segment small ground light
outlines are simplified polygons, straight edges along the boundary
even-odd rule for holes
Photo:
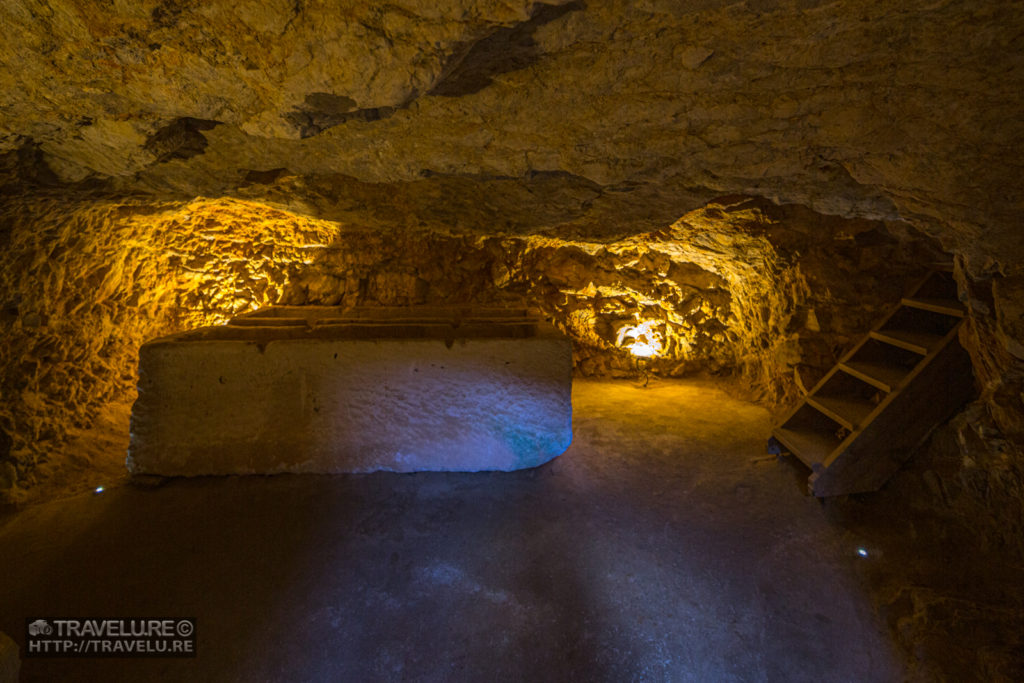
[[[865,548],[861,547],[856,550],[857,554],[861,557],[866,557],[868,556],[868,552]]]
[[[97,486],[94,492],[96,494],[100,494],[104,492],[105,488],[102,486]]]

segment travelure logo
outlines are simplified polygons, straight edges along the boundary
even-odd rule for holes
[[[193,657],[196,653],[195,620],[191,618],[26,618],[26,657]]]
[[[30,636],[52,635],[53,629],[46,620],[39,619],[28,624],[28,632]]]

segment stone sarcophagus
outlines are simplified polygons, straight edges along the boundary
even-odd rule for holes
[[[311,307],[274,307],[236,318],[226,325],[199,329],[151,341],[140,350],[138,398],[132,412],[128,468],[136,474],[187,475],[296,472],[445,471],[512,470],[537,466],[564,452],[571,442],[571,344],[555,328],[523,309],[421,307],[362,309]]]

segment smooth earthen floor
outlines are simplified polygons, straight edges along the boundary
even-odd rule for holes
[[[22,659],[22,681],[173,681],[896,681],[905,678],[901,660],[858,577],[874,558],[858,556],[858,540],[828,524],[819,502],[802,494],[794,467],[764,455],[769,419],[764,409],[733,399],[707,383],[655,382],[645,390],[627,382],[577,382],[574,388],[575,439],[568,453],[538,469],[513,473],[241,477],[174,480],[153,489],[120,483],[98,495],[86,494],[30,507],[0,520],[0,629],[23,645],[26,616],[195,616],[199,655],[193,660],[141,659]]]

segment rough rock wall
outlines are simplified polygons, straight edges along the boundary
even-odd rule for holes
[[[387,236],[374,229],[353,229],[234,199],[162,202],[53,194],[7,197],[3,202],[0,298],[5,345],[0,351],[3,485],[32,485],[34,465],[61,457],[68,434],[88,427],[105,405],[132,398],[138,347],[147,339],[183,329],[222,322],[235,313],[271,303],[345,305],[402,305],[418,303],[528,303],[542,309],[575,340],[577,370],[580,374],[630,376],[637,372],[627,348],[638,341],[652,345],[649,372],[673,377],[703,370],[738,375],[755,392],[775,404],[792,398],[802,384],[809,385],[899,292],[929,251],[920,239],[875,222],[837,219],[745,198],[726,199],[689,215],[660,231],[608,243],[561,240],[550,236],[489,236],[422,230],[397,231]]]
[[[974,529],[980,520],[996,520],[990,531],[978,536],[991,550],[1024,559],[1024,440],[1024,277],[996,275],[981,279],[971,279],[961,271],[958,275],[962,293],[968,307],[968,317],[961,334],[961,342],[971,355],[980,393],[979,399],[935,435],[929,453],[916,463],[912,471],[919,475],[930,495],[929,505]]]
[[[110,3],[93,0],[15,0],[0,7],[7,38],[0,60],[0,148],[36,147],[61,181],[99,179],[121,188],[211,196],[284,170],[309,179],[341,174],[366,182],[397,183],[444,176],[527,185],[535,173],[561,173],[569,183],[608,196],[629,189],[649,196],[651,207],[671,202],[676,217],[718,195],[739,193],[810,206],[822,213],[914,222],[966,257],[972,275],[1020,274],[1022,250],[1018,236],[1024,87],[1023,10],[1016,0],[851,0],[553,1],[344,3],[320,0],[249,3],[181,0]],[[530,223],[529,204],[493,219]],[[326,208],[348,207],[343,186]],[[623,218],[643,219],[638,208]]]
[[[971,349],[975,367],[982,389],[982,399],[988,406],[991,419],[1007,438],[1019,443],[1024,443],[1024,275],[1008,276],[994,275],[988,278],[973,280],[961,273],[961,286],[971,314],[963,338],[965,348]]]
[[[137,350],[145,340],[175,331],[222,322],[235,313],[274,302],[288,279],[315,248],[332,241],[334,226],[235,201],[151,202],[97,198],[71,200],[58,195],[3,198],[0,229],[0,328],[4,341],[0,350],[0,490],[33,483],[35,465],[64,457],[63,448],[70,433],[89,427],[106,404],[128,398],[135,387]]]
[[[281,301],[294,305],[396,305],[455,302],[525,302],[541,309],[574,339],[576,370],[581,375],[632,376],[638,372],[629,349],[638,341],[652,346],[647,369],[655,375],[678,376],[704,371],[738,374],[757,395],[778,406],[813,385],[842,349],[858,338],[887,307],[898,300],[908,279],[923,272],[921,264],[938,258],[938,251],[916,232],[903,226],[822,216],[798,207],[778,207],[762,200],[736,197],[719,200],[659,230],[610,242],[568,240],[545,235],[484,237],[446,232],[417,230],[384,235],[376,230],[346,231],[291,282]]]

